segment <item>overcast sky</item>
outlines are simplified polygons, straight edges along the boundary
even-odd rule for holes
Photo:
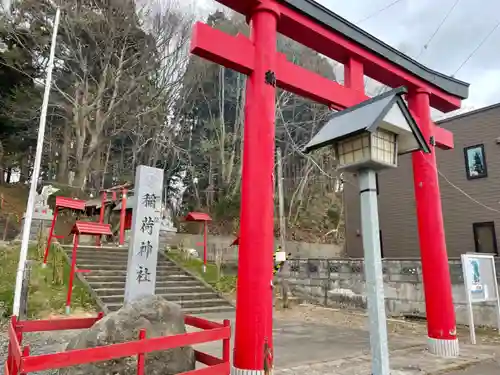
[[[494,0],[340,0],[316,0],[320,3],[345,18],[363,28],[378,38],[434,69],[449,75],[456,74],[456,78],[470,83],[470,99],[463,103],[465,107],[479,107],[500,102],[500,26],[500,0]],[[196,0],[197,6],[208,11],[217,5],[214,0]],[[457,73],[459,67],[497,25],[497,28],[482,46]],[[440,29],[435,32],[454,5],[455,6]],[[434,33],[436,33],[426,49],[424,47]],[[395,1],[397,2],[387,9],[382,10]]]

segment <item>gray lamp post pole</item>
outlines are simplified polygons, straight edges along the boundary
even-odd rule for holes
[[[383,276],[379,233],[379,223],[377,197],[376,176],[376,172],[371,169],[361,169],[358,174],[360,191],[361,218],[362,230],[362,239],[364,251],[364,261],[366,284],[366,292],[368,304],[370,339],[372,358],[372,367],[373,375],[390,375],[388,342],[385,309]]]

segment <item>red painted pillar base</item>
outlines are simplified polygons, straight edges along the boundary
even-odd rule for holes
[[[105,213],[106,208],[107,192],[103,191],[101,197],[101,207],[100,212],[99,223],[102,224],[104,223]],[[99,235],[97,236],[96,237],[96,246],[100,246],[102,245],[101,240],[101,236]]]
[[[456,334],[456,326],[448,259],[446,246],[436,159],[435,147],[431,145],[431,154],[417,152],[413,154],[414,189],[415,193],[422,268],[428,330],[428,346],[431,353],[445,357],[454,357],[459,355],[459,346]],[[433,136],[433,127],[430,116],[429,93],[421,90],[416,90],[409,93],[408,97],[409,107],[419,118],[419,125],[427,141]]]
[[[52,240],[54,236],[55,225],[57,220],[58,212],[58,207],[56,204],[50,230],[48,237],[47,244],[45,249],[43,262],[42,267],[46,267],[47,263]]]
[[[77,249],[79,245],[79,234],[75,233],[73,239],[73,244],[70,273],[68,284],[67,298],[65,311],[67,315],[70,314],[71,304],[71,302],[73,287],[74,278],[76,270],[76,265]]]
[[[203,270],[204,274],[206,272],[207,260],[207,253],[208,229],[208,222],[206,221],[204,221],[203,227],[204,232],[203,241],[203,252],[204,250],[203,257]]]
[[[254,70],[248,79],[245,114],[243,170],[242,172],[240,234],[234,356],[232,373],[239,375],[262,375],[266,368],[272,367],[272,347],[273,307],[272,294],[274,230],[273,181],[275,142],[275,102],[276,88],[272,78],[276,71],[277,24],[279,12],[273,3],[262,0],[251,15],[251,38],[255,48],[255,59]]]
[[[127,195],[128,191],[125,187],[122,191],[122,203],[120,215],[119,239],[119,246],[123,246],[125,242],[125,227],[126,215]]]

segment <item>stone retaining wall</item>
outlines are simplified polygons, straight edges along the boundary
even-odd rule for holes
[[[344,249],[343,245],[331,244],[311,243],[295,241],[287,241],[286,247],[287,252],[291,252],[294,257],[301,258],[330,258],[343,256]],[[236,239],[230,236],[208,235],[207,257],[210,262],[215,261],[216,255],[219,252],[225,262],[234,263],[237,261],[237,247],[229,245]],[[161,243],[172,246],[181,246],[187,249],[190,248],[197,250],[199,255],[202,256],[203,250],[202,242],[204,236],[200,235],[181,233],[176,233],[167,241]],[[275,239],[276,247],[279,243],[279,239]]]
[[[290,275],[289,279],[293,294],[310,302],[331,307],[337,307],[366,308],[364,269],[363,260],[343,259],[292,259],[290,263]],[[385,259],[383,263],[383,267],[385,287],[386,313],[391,316],[412,316],[425,317],[425,304],[422,280],[421,262],[415,259],[395,260]],[[450,270],[457,323],[466,325],[468,321],[464,282],[460,260],[450,260]],[[474,305],[474,317],[476,325],[495,326],[497,321],[494,302]],[[498,281],[500,264],[496,265]]]

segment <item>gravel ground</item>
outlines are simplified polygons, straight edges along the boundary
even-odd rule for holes
[[[23,345],[30,345],[30,351],[32,355],[37,355],[53,353],[64,351],[67,344],[71,338],[80,331],[68,331],[60,332],[54,331],[56,332],[41,332],[25,334],[23,338]],[[8,348],[8,338],[6,334],[6,328],[5,325],[2,329],[2,333],[0,337],[0,364],[2,368],[7,356]],[[58,370],[48,370],[29,374],[38,375],[56,375]]]

